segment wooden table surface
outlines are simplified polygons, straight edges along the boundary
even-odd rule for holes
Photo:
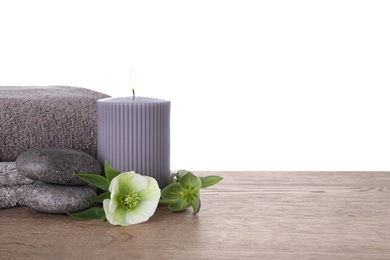
[[[162,206],[158,208],[154,216],[145,223],[124,227],[115,226],[97,221],[80,221],[64,215],[53,215],[37,212],[25,207],[0,210],[0,259],[127,259],[243,259],[247,258],[262,259],[390,259],[390,172],[194,172],[201,176],[217,174],[225,178],[222,182],[201,192],[202,204],[201,211],[195,216],[191,210],[179,213],[172,213]]]

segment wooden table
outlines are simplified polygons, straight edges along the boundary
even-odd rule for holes
[[[24,207],[0,210],[0,259],[42,258],[47,259],[131,259],[135,258],[150,259],[240,259],[248,258],[269,259],[390,259],[390,172],[195,172],[202,176],[212,174],[221,175],[225,179],[220,183],[201,192],[202,206],[200,213],[195,216],[190,210],[180,213],[171,213],[164,207],[159,207],[153,217],[146,223],[124,227],[115,226],[97,221],[79,221],[64,215],[52,215],[36,212]]]

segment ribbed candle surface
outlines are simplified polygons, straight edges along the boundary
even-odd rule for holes
[[[97,101],[98,124],[97,135],[98,135],[97,146],[98,159],[102,166],[105,160],[115,169],[121,172],[134,171],[142,175],[150,176],[156,179],[159,184],[161,189],[170,183],[170,101],[150,98],[138,97],[134,99],[131,97],[123,98],[110,98],[102,99]]]

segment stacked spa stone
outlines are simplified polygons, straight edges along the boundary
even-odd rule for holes
[[[30,179],[36,181],[32,184],[23,186],[20,192],[20,197],[21,203],[36,210],[48,213],[54,213],[77,212],[91,207],[93,203],[87,199],[97,196],[95,188],[88,185],[79,179],[75,174],[81,173],[86,174],[101,174],[101,167],[97,160],[90,155],[81,151],[67,148],[35,148],[21,154],[16,161],[16,168],[19,173]]]

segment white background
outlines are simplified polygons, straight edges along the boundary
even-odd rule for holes
[[[137,73],[137,95],[172,100],[171,149],[171,170],[184,168],[190,170],[390,170],[389,88],[390,84],[390,7],[389,1],[277,1],[198,1],[69,1],[15,1],[0,1],[0,85],[67,85],[89,88],[115,96],[130,96],[129,80],[130,70],[133,66]]]

